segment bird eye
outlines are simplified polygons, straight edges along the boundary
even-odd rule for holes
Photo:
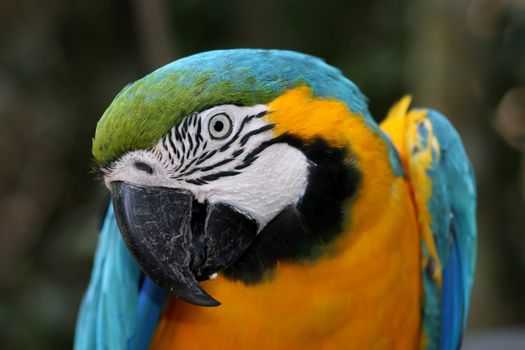
[[[153,171],[152,167],[145,163],[141,162],[135,162],[134,164],[135,168],[139,170],[147,173],[151,175],[152,173],[153,175]]]
[[[224,113],[214,115],[209,122],[209,132],[213,139],[223,139],[230,135],[232,128],[232,123],[230,117]]]

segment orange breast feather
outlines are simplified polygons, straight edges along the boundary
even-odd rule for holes
[[[330,245],[330,253],[312,262],[301,264],[278,264],[272,276],[263,283],[250,286],[220,278],[202,284],[208,292],[222,302],[221,306],[214,308],[199,307],[171,299],[163,314],[152,344],[152,349],[415,349],[419,346],[421,298],[419,238],[412,199],[405,178],[394,176],[390,167],[386,143],[358,116],[352,113],[339,101],[313,98],[307,87],[293,89],[270,103],[271,114],[267,117],[280,126],[275,133],[288,132],[307,138],[313,135],[323,137],[333,145],[349,146],[363,175],[362,184],[357,197],[348,207],[348,222],[344,232]]]

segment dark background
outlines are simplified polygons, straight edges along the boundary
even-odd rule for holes
[[[0,0],[0,349],[66,349],[71,347],[77,309],[88,280],[97,237],[96,218],[105,190],[92,172],[91,141],[97,121],[118,91],[126,84],[179,57],[211,49],[249,47],[292,49],[320,56],[341,69],[369,97],[372,114],[380,121],[391,105],[407,92],[413,94],[415,106],[435,107],[445,113],[460,131],[477,173],[479,194],[479,261],[468,334],[476,336],[502,330],[525,329],[525,158],[521,152],[525,151],[525,1],[496,0],[359,1],[267,0],[178,1],[146,0],[125,1]]]

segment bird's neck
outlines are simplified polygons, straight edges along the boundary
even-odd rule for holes
[[[414,208],[408,184],[403,176],[397,176],[392,166],[389,144],[378,134],[358,118],[347,124],[344,118],[357,118],[346,114],[338,126],[339,137],[351,151],[352,157],[348,159],[360,170],[360,184],[353,199],[347,203],[345,225],[338,236],[328,245],[330,249],[316,259],[303,261],[277,261],[270,274],[256,283],[249,284],[220,276],[217,280],[204,283],[205,289],[223,303],[218,308],[202,308],[173,300],[165,311],[152,348],[160,349],[177,348],[205,348],[213,343],[216,349],[273,348],[299,349],[338,348],[412,349],[419,348],[421,296],[419,236]]]
[[[223,304],[216,308],[202,308],[172,299],[162,317],[154,342],[153,349],[192,348],[209,348],[211,343],[217,349],[244,349],[249,348],[272,349],[369,349],[414,349],[419,347],[421,297],[419,241],[415,216],[407,185],[400,179],[392,186],[392,199],[386,199],[381,209],[387,212],[378,214],[376,222],[357,222],[349,226],[350,232],[335,241],[333,253],[303,264],[279,262],[268,279],[256,284],[246,284],[240,281],[233,281],[220,276],[217,280],[203,283],[203,287]],[[353,207],[364,205],[357,201]]]

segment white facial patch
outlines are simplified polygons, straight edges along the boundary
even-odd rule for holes
[[[197,114],[188,117],[175,127],[150,150],[140,150],[128,152],[105,171],[104,181],[109,188],[111,182],[120,181],[142,185],[185,189],[191,191],[199,202],[225,203],[250,216],[258,222],[260,230],[287,206],[296,204],[302,197],[306,188],[309,162],[304,154],[294,147],[275,139],[272,124],[264,117],[268,112],[267,106],[259,105],[248,107],[241,107],[233,105],[224,105],[214,107]]]
[[[238,175],[224,178],[220,181],[212,182],[204,187],[207,191],[205,198],[211,203],[220,202],[229,204],[240,209],[256,220],[262,228],[286,207],[290,205],[295,205],[302,197],[306,188],[308,172],[308,160],[302,152],[286,144],[276,144],[267,148],[252,165]]]

